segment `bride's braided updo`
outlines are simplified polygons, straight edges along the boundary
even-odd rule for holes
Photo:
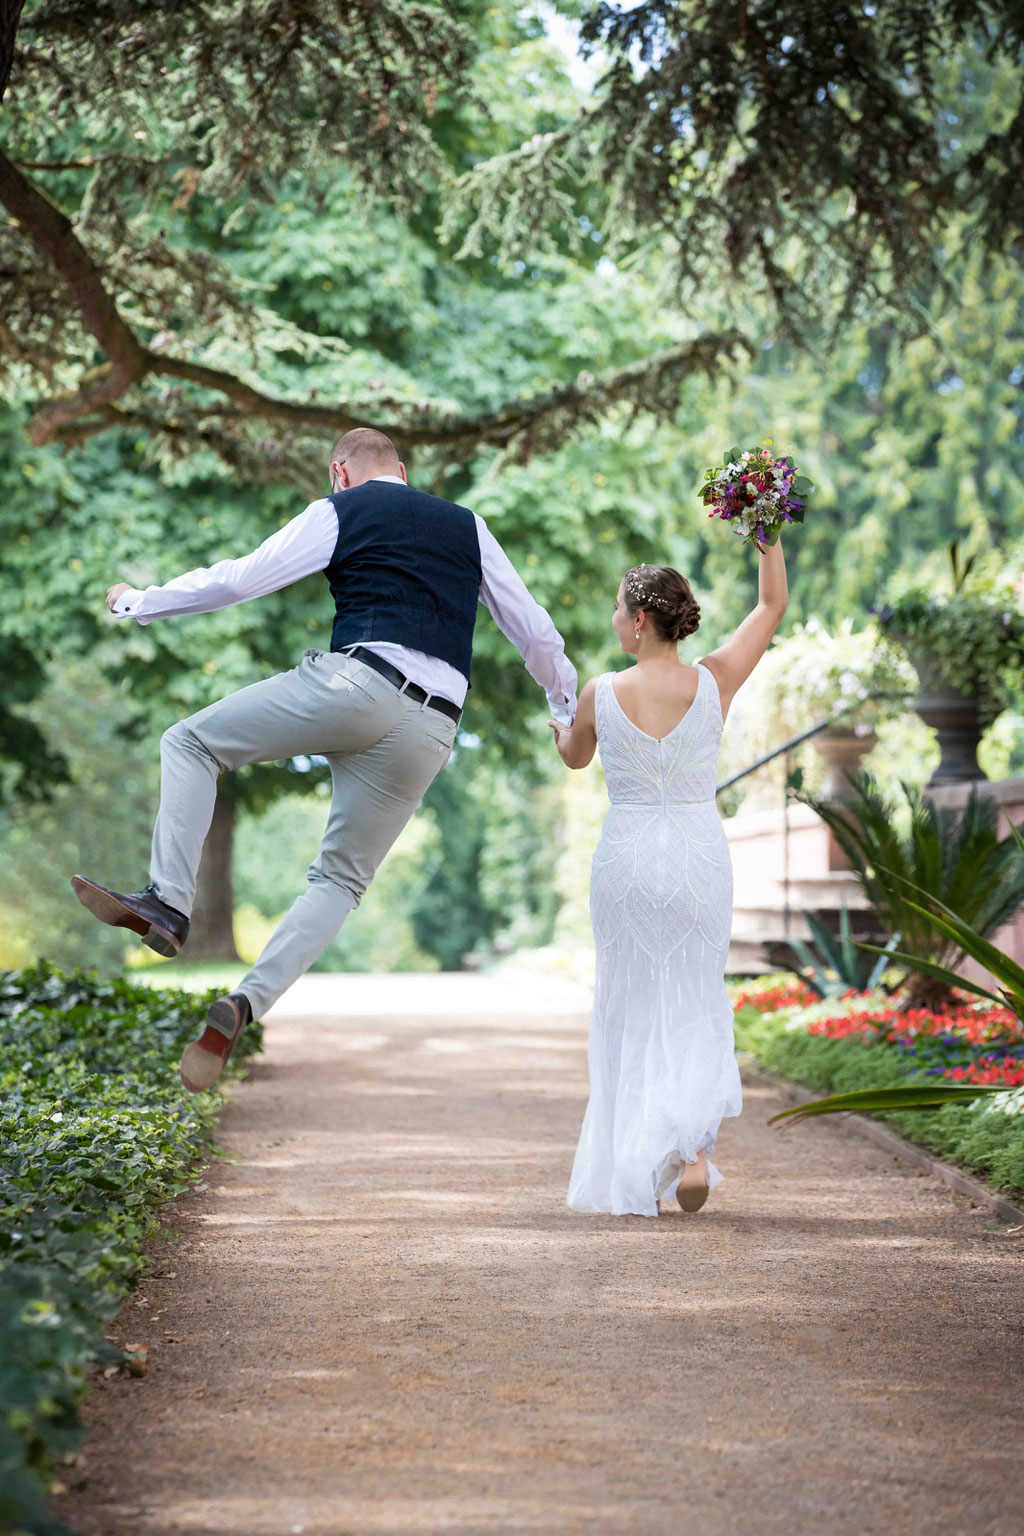
[[[674,568],[645,564],[629,569],[624,579],[624,595],[626,606],[630,613],[647,612],[660,639],[675,643],[698,630],[700,620],[700,610],[687,580]]]

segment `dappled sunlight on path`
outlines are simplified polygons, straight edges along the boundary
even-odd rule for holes
[[[233,1160],[213,1164],[205,1188],[178,1201],[147,1278],[117,1324],[117,1336],[149,1346],[149,1376],[101,1382],[91,1397],[84,1487],[61,1501],[61,1513],[87,1536],[131,1531],[142,1536],[409,1536],[419,1532],[717,1536],[837,1532],[1009,1536],[1024,1527],[1019,1461],[1021,1243],[947,1190],[830,1123],[770,1132],[764,1122],[777,1105],[765,1088],[750,1088],[743,1118],[725,1123],[716,1158],[726,1177],[698,1217],[583,1217],[567,1210],[564,1194],[586,1094],[586,994],[546,979],[314,977],[314,997],[269,1021],[266,1053],[222,1116],[220,1142]]]

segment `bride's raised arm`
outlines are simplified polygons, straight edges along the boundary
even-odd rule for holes
[[[780,538],[774,545],[758,546],[760,553],[758,602],[728,640],[703,659],[703,663],[714,675],[719,687],[723,719],[737,690],[749,676],[767,648],[786,610],[788,595],[785,561]]]

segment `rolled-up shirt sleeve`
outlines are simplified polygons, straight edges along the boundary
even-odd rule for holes
[[[516,645],[531,676],[545,690],[553,717],[566,726],[571,725],[577,709],[577,672],[566,656],[564,642],[548,613],[532,596],[506,554],[480,517],[476,515],[482,570],[480,600],[488,609],[501,631]]]
[[[118,598],[112,610],[118,618],[132,618],[144,626],[154,619],[210,612],[274,592],[326,567],[337,544],[339,528],[336,510],[330,499],[317,500],[247,555],[221,561],[210,567],[194,569],[159,586],[150,586],[143,590],[129,589]]]

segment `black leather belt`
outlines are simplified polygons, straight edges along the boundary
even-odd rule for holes
[[[409,681],[399,669],[372,651],[358,644],[357,646],[346,649],[344,653],[352,656],[371,668],[404,692],[407,697],[418,703],[426,702],[427,706],[440,712],[458,723],[461,719],[462,709],[452,701],[439,695],[429,695],[420,685]]]

